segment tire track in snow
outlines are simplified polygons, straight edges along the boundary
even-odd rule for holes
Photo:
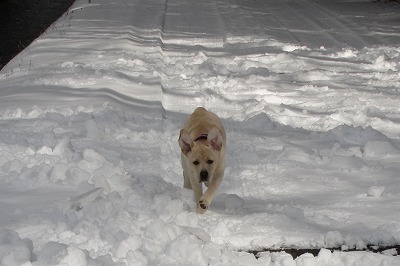
[[[232,0],[229,4],[219,2],[227,32],[227,44],[235,44],[247,50],[257,48],[261,50],[270,51],[264,45],[273,46],[274,42],[290,43],[296,45],[318,48],[322,46],[328,49],[348,46],[358,49],[371,44],[382,43],[388,45],[396,44],[393,33],[397,29],[389,25],[385,27],[379,27],[381,19],[380,12],[385,16],[389,12],[380,10],[375,13],[371,12],[371,3],[341,1],[341,4],[334,1],[315,1],[311,0],[293,1],[236,1]],[[349,13],[343,12],[347,7],[350,11]],[[397,12],[395,6],[393,12]]]
[[[312,1],[294,1],[289,4],[285,4],[284,11],[280,11],[277,15],[273,15],[286,29],[300,45],[313,41],[315,46],[327,46],[327,44],[334,47],[339,47],[346,43],[350,46],[358,49],[364,47],[367,42],[359,33],[352,29],[353,28],[348,26],[349,22],[342,20],[339,15],[332,11],[330,11],[318,4]],[[285,13],[290,15],[284,15]]]
[[[190,54],[195,53],[204,49],[213,49],[223,47],[225,38],[225,31],[215,1],[179,0],[166,0],[160,25],[160,46],[161,50],[160,59],[163,63],[163,67],[160,79],[162,96],[161,102],[163,115],[163,132],[161,148],[162,160],[162,170],[164,177],[170,181],[178,179],[181,180],[181,172],[175,169],[180,169],[180,165],[171,166],[171,154],[177,153],[175,157],[179,157],[177,142],[178,132],[174,129],[180,127],[185,118],[181,117],[179,121],[176,120],[177,114],[173,112],[175,108],[170,108],[179,101],[181,105],[186,105],[192,109],[198,106],[190,106],[194,101],[185,102],[188,100],[184,95],[178,96],[182,89],[179,87],[170,88],[164,83],[168,83],[173,79],[178,78],[180,74],[176,69],[181,62],[175,60],[173,53],[189,53],[188,60],[190,60]]]
[[[353,30],[358,27],[352,23],[333,11],[327,10],[329,9],[323,7],[319,4],[311,0],[301,0],[301,2],[291,3],[297,6],[307,7],[305,11],[300,13],[307,15],[303,17],[311,21],[319,28],[328,35],[337,41],[338,45],[339,44],[347,43],[351,47],[358,49],[360,49],[371,43],[364,37],[365,33],[361,31]]]
[[[222,47],[224,43],[225,33],[222,20],[218,12],[217,7],[214,1],[180,0],[167,0],[164,13],[165,16],[162,25],[162,41],[164,49],[169,45],[194,47],[199,46],[207,47],[211,48],[216,47]]]

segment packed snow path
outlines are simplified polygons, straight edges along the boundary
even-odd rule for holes
[[[368,245],[383,246],[399,245],[400,239],[400,135],[400,45],[400,4],[351,1],[302,0],[298,1],[160,0],[132,1],[78,0],[71,9],[30,46],[5,67],[0,74],[0,260],[2,265],[310,265],[400,265],[397,249],[389,249],[380,254],[364,252],[334,252],[324,249],[316,256],[305,254],[295,259],[287,253],[261,252],[258,259],[244,251],[283,248],[322,248],[363,249]],[[216,199],[204,215],[195,214],[192,191],[182,189],[182,177],[177,140],[182,121],[198,106],[204,106],[222,117],[228,136],[228,149],[226,174]]]

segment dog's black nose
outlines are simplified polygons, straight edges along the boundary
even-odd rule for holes
[[[200,173],[200,176],[201,182],[204,182],[208,180],[208,172],[206,170],[202,170]]]

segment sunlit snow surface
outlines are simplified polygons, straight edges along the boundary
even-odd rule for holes
[[[400,45],[400,5],[393,3],[373,3],[362,1],[312,1],[156,0],[138,1],[78,0],[68,12],[0,72],[0,265],[400,265],[400,259],[393,250],[378,254],[366,252],[334,252],[324,249],[316,256],[305,254],[295,259],[287,253],[261,253],[259,259],[243,251],[283,248],[322,248],[362,249],[368,245],[387,246],[400,244]],[[215,200],[204,215],[195,214],[192,190],[184,190],[177,139],[183,120],[198,106],[204,106],[222,117],[228,136],[226,175]]]

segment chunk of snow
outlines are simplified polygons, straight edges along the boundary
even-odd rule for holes
[[[142,237],[138,235],[132,235],[134,236],[130,236],[126,239],[119,243],[119,244],[115,251],[114,250],[116,258],[126,258],[129,251],[134,251],[140,248],[142,244]]]
[[[331,231],[327,233],[325,237],[325,243],[327,247],[337,247],[342,245],[344,241],[341,233],[337,231]]]
[[[383,254],[389,256],[397,256],[398,254],[398,252],[396,248],[391,248],[393,249],[388,249],[381,252]]]
[[[82,155],[83,156],[83,160],[79,162],[79,166],[83,169],[94,170],[100,168],[106,160],[105,157],[96,152],[95,150],[91,149],[85,149]]]
[[[368,193],[367,191],[368,196],[377,197],[381,197],[385,189],[385,186],[371,186],[370,188],[369,186]]]
[[[85,253],[80,249],[72,246],[68,246],[67,251],[67,255],[63,258],[61,259],[60,264],[63,265],[85,266],[87,266],[87,257]]]
[[[190,261],[194,265],[204,265],[205,263],[202,252],[202,247],[203,243],[199,240],[197,238],[191,237],[187,235],[181,235],[171,242],[168,246],[166,252],[171,258],[175,259],[175,263],[179,264],[184,263]]]
[[[396,156],[400,156],[400,152],[398,148],[394,147],[390,142],[386,141],[368,141],[365,145],[363,151],[363,155],[367,157],[383,157]]]
[[[332,252],[330,250],[322,248],[319,252],[317,258],[318,256],[318,259],[322,261],[327,262],[330,260],[332,256]]]
[[[29,239],[21,239],[19,235],[14,231],[7,229],[0,229],[0,261],[1,265],[8,266],[13,266],[22,265],[29,262],[33,261],[33,242]]]

